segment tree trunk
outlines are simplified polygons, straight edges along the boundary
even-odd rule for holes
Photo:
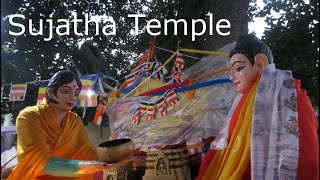
[[[205,2],[201,8],[205,9],[209,7],[209,11],[213,14],[213,18],[214,32],[212,36],[209,35],[209,33],[205,33],[204,38],[205,39],[204,43],[201,41],[197,41],[198,46],[203,49],[207,49],[216,50],[222,47],[227,44],[237,40],[240,36],[248,33],[248,22],[249,18],[247,12],[248,12],[250,0],[240,0],[236,1],[232,0],[210,0]],[[224,36],[218,34],[215,29],[216,23],[221,19],[228,19],[232,27],[229,29],[222,30],[222,32],[226,32],[230,29],[230,35]]]
[[[240,0],[238,1],[228,0],[178,0],[173,5],[169,6],[167,5],[161,10],[162,14],[161,23],[165,17],[165,19],[176,19],[174,20],[185,19],[187,22],[187,36],[184,35],[184,23],[178,23],[178,35],[174,35],[174,27],[173,23],[167,23],[168,26],[167,35],[160,34],[157,38],[157,46],[173,51],[177,50],[177,45],[181,48],[185,48],[201,50],[217,50],[229,43],[237,40],[240,36],[248,33],[249,9],[249,4],[252,0]],[[196,20],[198,19],[203,19],[206,23],[206,31],[203,35],[195,37],[195,41],[192,41],[192,20]],[[217,33],[216,28],[216,23],[221,19],[227,19],[230,23],[231,28],[227,29],[221,29],[221,32],[225,33],[230,31],[230,35],[224,36]],[[164,62],[172,54],[162,51],[157,51],[160,62]],[[188,68],[198,60],[190,59],[185,57]],[[195,32],[201,32],[202,28],[202,23],[196,23]],[[211,25],[212,23],[212,34],[211,36],[209,26],[210,24],[209,13],[212,13]],[[175,15],[165,14],[170,9],[177,12]],[[193,54],[191,55],[200,58],[207,55],[199,54]],[[173,62],[171,62],[166,66],[169,68],[173,66]],[[160,5],[157,9],[161,9]]]
[[[184,27],[183,23],[178,23],[178,35],[174,35],[174,28],[173,23],[167,23],[168,26],[167,35],[160,34],[162,35],[157,38],[157,46],[174,51],[177,49],[177,44],[179,47],[202,50],[217,50],[225,45],[237,40],[240,36],[248,33],[249,9],[249,4],[252,0],[241,0],[237,1],[229,0],[185,0],[183,1],[177,1],[174,3],[174,7],[165,6],[162,10],[162,23],[164,18],[167,19],[185,19],[187,22],[187,36],[184,35]],[[203,35],[195,37],[195,41],[192,41],[192,21],[197,19],[203,19],[206,23],[206,31]],[[221,32],[225,33],[230,31],[230,35],[224,36],[217,33],[216,28],[216,24],[221,19],[227,19],[230,23],[231,28],[227,29],[221,29]],[[171,54],[161,51],[161,55],[158,56],[161,62],[164,62],[166,58]],[[175,11],[179,11],[174,16],[163,13],[168,11],[169,8]],[[201,32],[202,28],[202,23],[196,23],[195,32]],[[209,26],[210,24],[209,13],[212,13],[211,25],[212,23],[212,34],[211,36]],[[204,55],[194,54],[193,56],[201,57]],[[186,63],[192,62],[189,65],[197,61],[191,60]],[[157,8],[161,10],[161,7]]]

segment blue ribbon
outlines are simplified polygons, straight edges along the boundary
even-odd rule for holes
[[[213,85],[223,83],[228,83],[232,82],[231,80],[227,79],[216,79],[218,80],[213,80],[206,82],[193,85],[189,86],[179,87],[181,88],[174,89],[174,92],[179,93],[177,92],[182,92],[190,90],[198,89],[204,87]],[[165,90],[166,91],[162,91],[154,93],[148,96],[153,96],[162,95],[167,91]]]
[[[120,93],[129,93],[132,89],[133,91],[134,87],[136,87],[140,82],[143,77],[147,75],[146,74],[143,70],[142,73],[140,75],[131,86],[128,87],[121,90]]]

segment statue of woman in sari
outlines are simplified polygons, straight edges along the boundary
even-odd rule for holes
[[[80,92],[82,84],[78,76],[70,71],[65,70],[55,73],[47,85],[47,91],[45,99],[40,103],[34,106],[28,107],[21,111],[16,120],[17,134],[18,134],[17,149],[18,165],[13,171],[8,179],[93,179],[95,173],[100,172],[106,169],[117,167],[123,163],[111,164],[99,161],[96,148],[91,143],[84,125],[80,117],[71,111],[76,104],[77,98]]]

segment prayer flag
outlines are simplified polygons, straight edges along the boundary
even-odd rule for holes
[[[97,105],[97,95],[95,91],[94,90],[94,86],[96,75],[84,75],[86,76],[81,76],[80,79],[82,83],[82,88],[80,93],[78,99],[77,105],[83,107],[96,107]]]
[[[95,114],[93,121],[93,123],[97,125],[101,125],[102,120],[102,116],[105,111],[106,111],[108,104],[107,98],[100,96],[100,101]]]
[[[165,101],[165,97],[163,97],[159,99],[156,103],[157,109],[158,107],[159,113],[162,115],[160,116],[164,116],[166,113]]]
[[[148,102],[142,101],[140,104],[140,111],[141,115],[145,113],[146,111],[147,113]]]
[[[25,96],[27,87],[27,84],[25,83],[23,84],[15,84],[11,85],[10,93],[9,97],[9,101],[24,101]]]
[[[154,108],[155,103],[148,103],[147,110],[147,120],[152,120],[154,116],[154,112],[155,106]]]
[[[175,82],[179,83],[179,84],[183,82],[183,78],[182,76],[181,69],[183,69],[185,65],[185,63],[183,59],[182,60],[182,55],[180,54],[178,54],[176,60],[172,69],[172,73],[173,83],[175,83]]]
[[[197,142],[186,142],[187,150],[188,150],[188,154],[192,155],[193,154],[200,153],[202,152],[202,148],[204,145],[202,141],[200,142],[195,143]]]
[[[161,67],[162,64],[158,62],[155,62],[153,66],[153,73],[155,71],[160,67]]]
[[[97,125],[101,125],[103,112],[99,109],[99,111],[97,108],[97,110],[94,117],[93,122],[93,123]]]
[[[180,68],[178,69],[183,69],[185,65],[185,61],[183,59],[181,54],[178,54],[175,62],[174,66]]]
[[[137,75],[135,74],[130,74],[130,75],[126,77],[127,85],[127,86],[131,86],[135,81],[137,79]]]
[[[40,81],[39,86],[37,101],[37,103],[41,103],[42,101],[45,97],[48,83],[49,83],[49,80],[45,80],[47,81]]]
[[[173,90],[169,90],[165,95],[166,99],[166,101],[169,105],[173,107],[173,106],[177,104],[177,101],[179,101],[179,99],[177,95]]]
[[[153,42],[150,46],[151,47],[147,50],[149,51],[146,51],[140,60],[139,64],[137,65],[140,65],[144,63],[150,61],[148,60],[152,59],[155,45]]]
[[[138,107],[134,113],[132,121],[134,124],[138,125],[140,121],[140,108]]]
[[[183,80],[182,74],[180,70],[176,71],[173,73],[173,83],[174,83],[176,82],[180,84],[184,81]]]
[[[163,70],[161,71],[160,69],[158,72],[158,70],[162,65],[161,63],[157,62],[155,62],[153,68],[152,73],[156,72],[153,76],[152,78],[155,79],[162,80],[164,79]]]
[[[145,63],[144,66],[144,71],[145,71],[147,76],[151,75],[153,71],[153,68],[155,64],[154,62],[147,62],[149,63]]]
[[[88,91],[88,94],[82,94],[80,93],[78,97],[77,105],[83,107],[96,107],[97,105],[97,96],[96,94],[92,94],[91,95],[92,91]]]

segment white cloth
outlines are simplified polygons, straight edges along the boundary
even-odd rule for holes
[[[299,140],[297,102],[297,94],[294,80],[290,71],[284,71],[276,69],[274,64],[268,65],[261,78],[258,88],[254,106],[254,110],[252,122],[251,147],[251,177],[256,180],[265,179],[288,179],[292,180],[297,178],[297,174],[299,151]]]
[[[263,73],[257,88],[257,93],[254,104],[254,112],[252,122],[251,147],[251,178],[256,180],[265,179],[296,179],[297,174],[299,151],[299,140],[297,104],[297,94],[294,82],[294,80],[290,71],[283,71],[276,69],[274,64],[269,64]],[[226,148],[228,144],[229,124],[236,107],[242,96],[238,94],[231,108],[224,124],[219,133],[211,144],[211,148],[220,150]]]
[[[220,150],[226,148],[228,144],[229,132],[229,127],[232,116],[235,110],[243,95],[239,93],[238,93],[228,114],[226,117],[226,119],[224,122],[222,127],[220,131],[217,135],[212,143],[211,142],[210,148],[213,149]]]
[[[17,155],[16,148],[14,145],[12,148],[1,153],[1,167],[9,161],[11,161],[3,168],[9,168],[17,165],[18,163],[17,157],[14,157]],[[10,159],[15,158],[12,160]]]

